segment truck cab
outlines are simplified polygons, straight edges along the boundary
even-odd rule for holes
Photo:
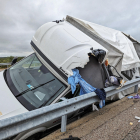
[[[77,68],[86,80],[91,84],[99,88],[104,86],[100,80],[103,81],[101,71],[101,66],[98,62],[93,56],[89,58],[89,54],[95,49],[101,49],[105,51],[107,58],[108,51],[101,45],[73,26],[66,21],[59,22],[50,22],[45,24],[38,29],[33,37],[31,41],[31,46],[35,52],[20,61],[4,71],[0,72],[0,76],[1,84],[0,86],[1,92],[0,91],[1,97],[0,107],[1,114],[0,119],[8,118],[13,116],[49,105],[67,99],[72,98],[79,95],[79,88],[77,88],[76,92],[72,95],[70,86],[67,81],[68,77],[72,75],[72,69]],[[44,125],[43,127],[47,129],[59,123],[61,121],[54,120],[54,121]],[[17,139],[24,138],[18,136]],[[29,133],[28,137],[31,135]],[[84,74],[87,72],[87,75]],[[72,114],[68,115],[71,116]]]

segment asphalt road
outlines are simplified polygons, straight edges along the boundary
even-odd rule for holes
[[[82,140],[140,140],[140,123],[137,122],[139,121],[135,119],[135,115],[140,117],[140,100],[138,99],[128,99],[126,96],[125,98],[107,105],[103,108],[98,111],[93,112],[86,116],[72,123],[67,126],[67,132],[63,133],[60,132],[60,129],[51,134],[41,140],[60,140],[66,138],[68,138],[70,134],[71,135],[75,137],[79,137]]]

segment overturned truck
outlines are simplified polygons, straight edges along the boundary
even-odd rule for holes
[[[34,53],[29,56],[25,58],[21,61],[13,65],[8,69],[3,72],[0,72],[1,82],[1,89],[4,89],[6,92],[4,96],[5,103],[4,107],[8,102],[10,107],[1,109],[3,116],[1,116],[1,119],[9,117],[33,110],[38,108],[58,102],[62,100],[69,99],[79,95],[79,87],[77,84],[76,90],[74,94],[72,94],[71,88],[67,81],[69,77],[73,75],[72,69],[79,69],[79,73],[85,81],[95,88],[105,88],[105,84],[107,79],[109,80],[109,74],[107,69],[103,62],[108,59],[110,65],[116,68],[121,77],[127,81],[133,79],[137,76],[139,76],[139,68],[140,62],[139,57],[139,43],[131,37],[119,31],[105,27],[69,16],[67,16],[66,19],[60,21],[50,22],[43,25],[38,29],[32,39],[31,43]],[[132,88],[110,97],[106,100],[114,100],[123,98],[127,94],[129,94],[134,91]],[[93,53],[96,50],[101,50],[105,52],[103,59],[100,63]],[[116,71],[112,68],[112,72],[117,75]],[[7,96],[8,96],[11,101],[7,100]],[[7,83],[8,87],[6,86],[5,82]],[[14,113],[10,111],[15,110]],[[137,54],[135,49],[135,48],[137,49]]]
[[[78,96],[80,92],[80,86],[76,84],[76,89],[73,95],[72,92],[71,87],[68,83],[68,78],[73,76],[73,69],[77,69],[84,80],[88,83],[93,87],[100,89],[105,88],[106,79],[110,82],[110,74],[105,64],[105,60],[108,59],[110,65],[116,69],[111,69],[114,75],[116,75],[119,73],[124,80],[128,81],[135,78],[139,75],[140,60],[139,59],[139,51],[137,53],[135,49],[139,50],[139,42],[135,45],[135,40],[129,36],[119,31],[108,28],[72,17],[68,16],[67,15],[66,19],[58,21],[50,22],[43,25],[37,30],[31,41],[31,46],[35,52],[28,56],[19,62],[13,65],[6,70],[0,73],[0,77],[1,83],[0,87],[3,92],[1,92],[4,102],[1,109],[2,115],[0,119],[3,119],[7,118],[30,111],[62,101]],[[114,100],[123,98],[127,94],[129,94],[134,91],[133,88],[131,88],[110,97],[106,100]],[[39,129],[39,132],[50,128],[60,123],[60,119],[55,119],[57,120],[52,120],[48,123],[42,125],[43,128]],[[16,136],[15,139],[24,139],[29,138],[38,131],[34,131],[30,130],[25,134],[24,132]],[[105,52],[100,62],[98,57],[93,53],[96,51],[100,51]],[[78,114],[79,110],[69,114],[68,118],[77,114]]]

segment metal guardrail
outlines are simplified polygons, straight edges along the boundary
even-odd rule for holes
[[[9,65],[10,67],[11,63],[0,63],[0,66],[7,66],[7,69]]]
[[[38,126],[48,122],[54,119],[60,118],[61,116],[61,132],[65,132],[66,131],[67,117],[68,114],[80,109],[84,107],[92,104],[98,101],[99,101],[99,99],[96,94],[97,93],[92,92],[87,94],[70,99],[44,107],[25,113],[15,116],[1,120],[0,121],[0,139],[5,139],[18,134],[22,132]],[[132,87],[135,86],[135,93],[137,93],[138,89],[138,84],[140,84],[140,78],[138,78],[127,82],[125,85],[125,86],[118,90],[116,90],[116,86],[113,86],[105,89],[107,96],[108,97],[117,93],[124,90]]]

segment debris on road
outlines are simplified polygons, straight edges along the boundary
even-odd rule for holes
[[[95,111],[95,110],[98,111],[99,111],[99,110],[96,105],[95,106],[93,102],[92,106],[92,110]]]
[[[61,140],[82,140],[80,138],[76,137],[69,136],[69,138],[63,139]]]
[[[134,117],[139,120],[138,122],[140,122],[140,121],[140,117],[136,116]]]
[[[140,97],[137,93],[135,96],[129,96],[126,98],[131,99],[140,99]]]

